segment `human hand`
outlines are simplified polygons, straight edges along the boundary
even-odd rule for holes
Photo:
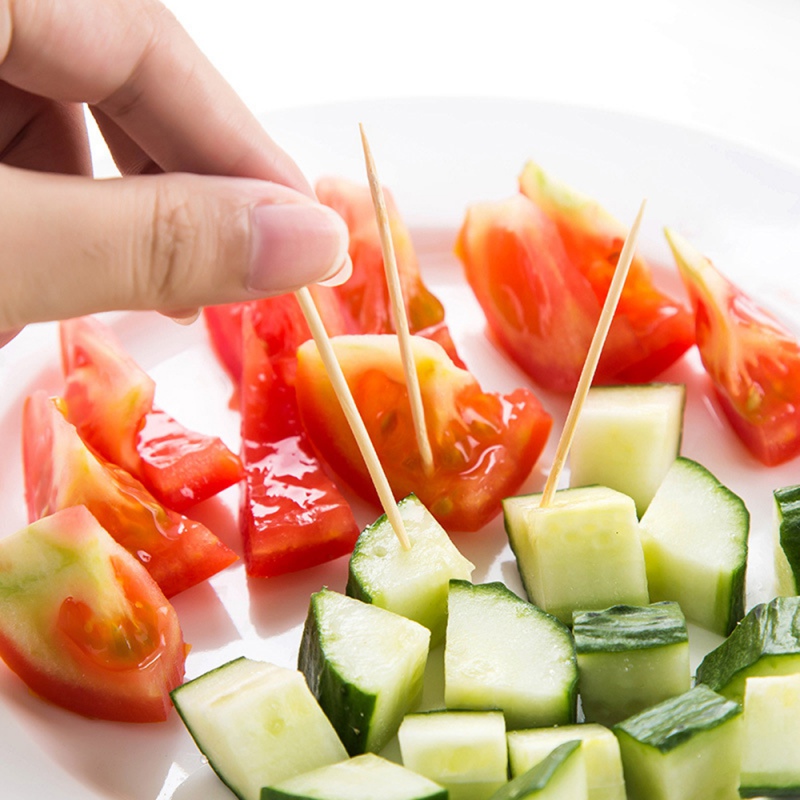
[[[318,204],[297,165],[274,143],[169,12],[155,0],[0,0],[0,347],[26,324],[113,309],[156,309],[176,317],[189,316],[200,306],[280,293],[338,274],[348,263],[346,226],[334,212]],[[88,104],[124,178],[93,181],[83,104]]]

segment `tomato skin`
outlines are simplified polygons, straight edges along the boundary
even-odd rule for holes
[[[395,332],[393,317],[383,262],[382,248],[371,195],[369,187],[336,177],[326,177],[317,182],[315,190],[320,202],[333,208],[347,222],[350,238],[349,251],[353,265],[353,275],[346,283],[333,289],[341,303],[347,322],[345,333],[379,334]],[[384,189],[388,217],[410,332],[438,342],[458,366],[464,366],[458,355],[445,321],[445,312],[441,303],[424,285],[410,233],[401,216],[390,191]]]
[[[271,312],[262,317],[260,333],[255,330],[251,309],[245,309],[243,316],[244,358],[241,393],[242,427],[242,458],[245,468],[240,517],[247,573],[255,577],[269,577],[310,567],[350,553],[360,532],[349,505],[324,470],[301,423],[294,385],[297,345],[309,335],[304,325],[288,323],[300,310],[294,297],[271,299]],[[266,330],[266,320],[272,320],[272,333]]]
[[[800,341],[781,323],[721,274],[714,265],[682,237],[668,230],[667,237],[695,310],[697,343],[703,364],[711,379],[721,407],[732,428],[753,456],[766,466],[778,465],[800,455]]]
[[[88,717],[131,722],[151,722],[165,720],[172,705],[168,693],[183,682],[185,649],[176,613],[145,569],[107,534],[85,507],[77,506],[57,512],[0,541],[0,655],[14,672],[38,695],[58,705]]]
[[[414,336],[412,343],[420,381],[428,430],[434,456],[434,473],[425,476],[413,429],[410,406],[396,337],[392,335],[343,336],[333,340],[334,348],[396,498],[415,493],[447,530],[473,531],[482,527],[500,512],[502,498],[516,492],[533,467],[546,442],[552,421],[531,392],[521,388],[507,395],[484,393],[471,373],[455,366],[438,343]],[[309,341],[298,349],[297,395],[303,422],[313,441],[326,460],[362,497],[376,502],[375,489],[336,398],[314,343]]]
[[[134,478],[120,468],[104,460],[89,449],[62,413],[63,403],[39,391],[27,398],[23,413],[23,455],[28,513],[31,522],[62,509],[84,504],[107,531],[145,567],[168,597],[199,583],[233,563],[238,557],[204,526],[163,506]]]
[[[82,438],[107,460],[121,467],[142,482],[161,503],[180,513],[239,481],[242,473],[238,457],[228,449],[220,439],[189,430],[153,404],[155,384],[124,350],[109,328],[93,317],[82,317],[60,323],[62,360],[66,381],[64,396],[69,421],[76,426]]]

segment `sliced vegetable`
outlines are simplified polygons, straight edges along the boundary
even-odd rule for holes
[[[738,797],[742,739],[742,709],[738,704],[725,699],[704,686],[698,686],[691,690],[648,709],[615,726],[614,730],[619,740],[629,800],[722,800]]]
[[[587,794],[588,800],[626,800],[624,777],[618,741],[610,730],[600,725],[589,723],[507,732],[510,773],[515,777],[527,771],[545,759],[558,745],[580,739],[585,763]]]
[[[428,629],[417,623],[386,610],[337,593],[327,588],[312,595],[300,646],[298,665],[314,694],[351,755],[380,751],[396,733],[405,714],[416,706],[420,700],[430,638]]]
[[[416,496],[410,495],[397,503],[411,545],[407,550],[402,547],[388,519],[383,515],[361,533],[350,560],[346,594],[389,610],[420,623],[431,631],[431,646],[440,643],[445,634],[449,581],[454,578],[470,579],[474,566],[461,555],[444,530]]]
[[[800,673],[782,676],[754,677],[746,679],[744,702],[744,736],[740,791],[741,797],[772,796],[797,796],[800,792],[800,763],[796,757],[800,749]]]
[[[378,797],[382,800],[448,800],[448,793],[443,787],[399,765],[370,753],[317,769],[305,774],[287,780],[274,787],[267,787],[262,791],[261,800],[373,800]]]
[[[243,309],[244,359],[241,380],[241,457],[245,469],[239,519],[243,541],[247,574],[256,577],[269,577],[310,567],[350,553],[358,536],[358,527],[349,504],[323,468],[300,421],[294,385],[295,354],[301,333],[300,309],[292,296],[273,299],[271,316],[253,320],[253,308]],[[260,334],[254,328],[258,321]]]
[[[755,458],[769,466],[784,462],[800,454],[800,343],[795,335],[775,317],[761,307],[720,273],[709,260],[677,233],[667,230],[666,235],[695,310],[697,343],[703,363],[711,379],[722,410],[736,433]]]
[[[611,725],[671,697],[682,694],[691,688],[691,677],[688,636],[685,619],[677,603],[665,602],[642,607],[616,606],[600,611],[574,613],[573,626],[579,674],[579,688],[583,712],[587,721]]]
[[[508,729],[575,723],[578,673],[573,640],[568,629],[554,617],[518,597],[500,583],[474,585],[466,581],[455,580],[450,583],[449,606],[444,662],[445,686],[445,703],[448,709],[502,710]]]
[[[347,321],[347,332],[357,334],[382,334],[395,332],[384,267],[381,243],[370,189],[342,178],[326,177],[316,183],[316,192],[320,202],[333,208],[346,222],[349,232],[349,250],[353,266],[353,274],[347,282],[332,289],[340,301]],[[424,285],[410,233],[401,216],[390,192],[384,189],[390,228],[410,332],[438,342],[457,366],[463,367],[446,324],[443,305]]]
[[[240,658],[223,665],[175,689],[171,699],[197,745],[221,779],[241,800],[260,800],[263,787],[276,785],[290,778],[347,759],[347,754],[334,729],[310,692],[301,673],[267,663]]]
[[[751,609],[723,643],[706,655],[696,671],[696,681],[740,703],[743,699],[746,679],[752,676],[782,675],[800,672],[800,597],[777,598],[766,604],[758,604]]]
[[[800,485],[779,488],[773,492],[775,513],[775,561],[778,595],[787,596],[797,595],[800,590]]]
[[[447,530],[478,530],[500,511],[502,497],[517,490],[529,473],[545,445],[552,421],[530,390],[520,388],[507,395],[484,393],[475,378],[467,371],[456,367],[437,343],[415,336],[411,344],[419,377],[427,425],[434,458],[434,473],[426,477],[413,431],[411,410],[396,336],[341,336],[332,340],[335,352],[396,497],[401,498],[413,492]],[[376,500],[375,490],[337,399],[315,344],[308,341],[298,349],[297,395],[304,425],[324,458],[362,497]]]
[[[627,362],[613,378],[622,382],[637,383],[651,381],[676,360],[694,343],[694,319],[683,303],[667,295],[655,286],[650,265],[640,256],[636,256],[631,265],[612,325],[612,337],[615,328],[632,342],[618,357]],[[519,178],[520,190],[539,207],[555,225],[569,261],[590,285],[602,308],[628,230],[596,202],[551,177],[536,163],[528,161]]]
[[[594,387],[588,393],[576,426],[569,457],[570,483],[573,487],[595,485],[605,486],[631,496],[636,504],[637,514],[641,517],[680,451],[686,391],[684,385],[668,384],[647,384],[638,386]]]
[[[112,537],[137,559],[154,578],[165,595],[169,597],[203,581],[233,563],[238,557],[206,527],[162,506],[142,485],[123,470],[97,456],[82,441],[75,428],[64,419],[62,402],[39,390],[25,401],[23,416],[23,451],[26,497],[29,517],[32,521],[72,506],[85,505]]]
[[[62,510],[0,540],[0,656],[36,694],[58,705],[89,717],[132,722],[164,721],[171,707],[169,692],[183,681],[185,650],[176,613],[145,569],[109,536],[84,506]]]
[[[237,482],[241,476],[241,463],[219,438],[188,430],[173,418],[153,405],[155,384],[124,350],[110,329],[92,316],[60,322],[62,359],[66,380],[64,397],[68,420],[75,425],[83,439],[105,459],[121,467],[141,481],[158,500],[169,508],[181,511],[214,495]]]
[[[437,711],[407,715],[400,727],[398,735],[403,764],[408,768],[442,785],[448,790],[450,800],[488,800],[507,780],[507,753],[505,725],[503,714],[499,712]]]
[[[588,799],[585,764],[580,742],[572,741],[560,744],[540,762],[502,787],[492,796],[490,800],[584,800]]]
[[[550,506],[540,509],[541,493],[506,498],[503,502],[506,529],[525,589],[531,601],[567,624],[571,624],[573,611],[603,609],[616,604],[647,605],[649,601],[646,573],[635,506],[632,498],[605,487],[594,486],[557,491]]]
[[[650,593],[652,601],[677,600],[688,619],[723,636],[730,632],[744,613],[745,581],[750,516],[744,502],[700,464],[682,457],[674,462],[641,520],[641,531]]]

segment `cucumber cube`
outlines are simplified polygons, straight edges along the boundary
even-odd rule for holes
[[[691,674],[688,636],[685,619],[677,603],[665,602],[643,607],[615,606],[602,611],[576,612],[573,623],[579,673],[579,691],[586,721],[611,725],[671,697],[682,694],[691,688]]]
[[[773,491],[775,514],[775,563],[777,582],[777,594],[781,596],[797,595],[800,584],[800,486],[790,486]]]
[[[545,759],[558,745],[575,740],[580,740],[584,757],[588,800],[626,800],[625,785],[618,740],[609,729],[597,724],[586,723],[582,724],[507,732],[507,739],[511,776],[515,777],[527,771]]]
[[[760,604],[753,607],[725,641],[704,657],[696,673],[696,681],[738,702],[743,702],[746,678],[754,676],[784,675],[800,672],[800,597],[777,598],[766,604]]]
[[[498,712],[436,711],[407,715],[401,724],[398,735],[403,764],[408,768],[447,788],[450,800],[488,800],[507,780],[507,759],[506,730],[503,714]]]
[[[463,581],[451,581],[446,641],[444,657],[445,703],[449,709],[498,710],[504,711],[507,728],[516,728],[563,724],[575,721],[577,673],[574,646],[569,630],[556,618],[518,597],[501,583],[476,585]]]
[[[394,612],[420,623],[431,631],[431,647],[440,643],[444,636],[446,624],[448,585],[450,579],[470,579],[474,566],[460,554],[444,529],[413,494],[397,503],[411,544],[410,549],[403,549],[391,525],[384,515],[363,530],[358,539],[351,557],[346,591],[348,595]]]
[[[698,463],[682,457],[676,459],[641,520],[641,530],[651,601],[673,600],[679,603],[687,619],[723,636],[731,632],[744,613],[745,582],[749,527],[749,514],[744,502]]]
[[[298,665],[305,676],[311,689],[351,755],[380,751],[395,734],[405,714],[417,704],[421,696],[431,631],[419,624],[389,611],[326,589],[312,595],[300,647]]]
[[[586,773],[583,754],[578,740],[560,744],[539,763],[526,772],[516,777],[492,795],[491,800],[587,800]]]
[[[506,529],[525,589],[531,601],[569,625],[574,611],[603,609],[616,604],[647,605],[649,601],[644,558],[634,502],[628,496],[609,488],[594,486],[557,491],[551,506],[540,508],[541,494],[534,494],[507,498],[503,503]]]
[[[618,724],[614,729],[619,740],[629,800],[734,800],[738,795],[742,740],[742,708],[704,686],[698,686],[688,692],[654,706]]]
[[[800,674],[782,676],[754,677],[746,679],[744,705],[744,739],[740,791],[741,797],[800,795],[800,696]]]
[[[374,754],[365,754],[339,763],[324,767],[286,781],[274,787],[265,787],[260,800],[376,800],[448,800],[447,790],[424,777]]]
[[[288,778],[348,758],[345,749],[331,724],[309,690],[304,677],[300,672],[240,657],[179,687],[172,694],[174,704],[194,740],[222,781],[242,800],[260,800],[262,787],[275,784]]]
[[[569,457],[571,486],[603,485],[633,497],[639,515],[643,514],[680,450],[686,392],[684,385],[668,384],[646,384],[648,385],[595,387],[590,389],[576,427]]]

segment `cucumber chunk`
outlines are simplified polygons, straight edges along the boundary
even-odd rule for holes
[[[579,741],[571,741],[560,744],[539,763],[524,773],[516,777],[492,795],[491,800],[587,800],[586,775],[583,755]]]
[[[782,675],[800,672],[800,597],[775,598],[769,603],[754,606],[724,642],[704,657],[696,672],[696,681],[740,703],[744,698],[745,681],[748,677],[766,675]]]
[[[407,715],[401,724],[398,735],[403,764],[408,768],[447,788],[450,800],[488,800],[494,792],[507,782],[507,757],[506,730],[503,714],[499,712],[434,711]]]
[[[180,686],[172,692],[172,699],[189,732],[221,780],[242,800],[260,800],[262,786],[272,785],[288,778],[347,758],[347,753],[334,729],[308,688],[301,672],[240,657]]]
[[[688,636],[685,619],[677,602],[664,602],[643,607],[615,606],[602,611],[576,612],[573,619],[573,632],[575,640],[579,673],[579,689],[585,720],[606,725],[612,725],[668,698],[682,694],[691,688],[691,674]]]
[[[353,597],[389,610],[420,623],[431,631],[431,646],[441,643],[446,625],[448,583],[451,578],[470,580],[474,566],[461,555],[443,528],[414,495],[410,495],[397,503],[411,544],[409,549],[402,548],[392,527],[384,515],[363,530],[358,539],[351,558],[346,593]]]
[[[260,800],[377,800],[448,800],[448,793],[443,787],[404,767],[373,754],[365,754],[287,780],[274,787],[265,787]]]
[[[597,724],[585,723],[583,724],[507,732],[510,773],[515,777],[527,771],[545,759],[558,745],[580,739],[585,764],[587,795],[588,800],[626,800],[625,785],[618,740],[609,729]]]
[[[651,601],[674,600],[679,603],[687,619],[723,636],[731,632],[744,613],[746,568],[750,515],[742,499],[725,487],[706,469],[695,461],[680,457],[674,463],[641,520],[641,530]]]
[[[503,710],[508,729],[563,724],[575,721],[578,674],[573,641],[568,629],[556,618],[518,597],[501,583],[474,585],[465,581],[452,580],[450,584],[448,621],[444,656],[445,704],[450,709]]]
[[[324,588],[312,596],[300,646],[298,666],[305,675],[309,686],[351,755],[380,751],[395,734],[405,714],[418,703],[421,696],[431,631],[422,625],[388,611]]]
[[[800,795],[800,696],[800,674],[783,676],[755,677],[746,679],[744,706],[744,739],[740,791],[741,797]]]
[[[800,587],[800,485],[778,489],[773,492],[775,507],[775,562],[777,582],[777,594],[784,596],[797,595]]]
[[[742,707],[701,685],[677,697],[667,700],[616,725],[614,730],[619,740],[629,800],[734,800],[738,795],[742,740]]]
[[[503,503],[506,530],[526,592],[531,601],[569,625],[575,610],[600,610],[616,604],[647,605],[649,601],[644,558],[634,502],[628,496],[609,488],[594,486],[557,491],[551,505],[540,509],[541,493],[507,498]]]
[[[576,427],[569,457],[571,486],[603,485],[633,497],[639,516],[643,514],[680,450],[686,393],[684,386],[675,384],[645,384],[647,385],[594,387],[589,392]]]

